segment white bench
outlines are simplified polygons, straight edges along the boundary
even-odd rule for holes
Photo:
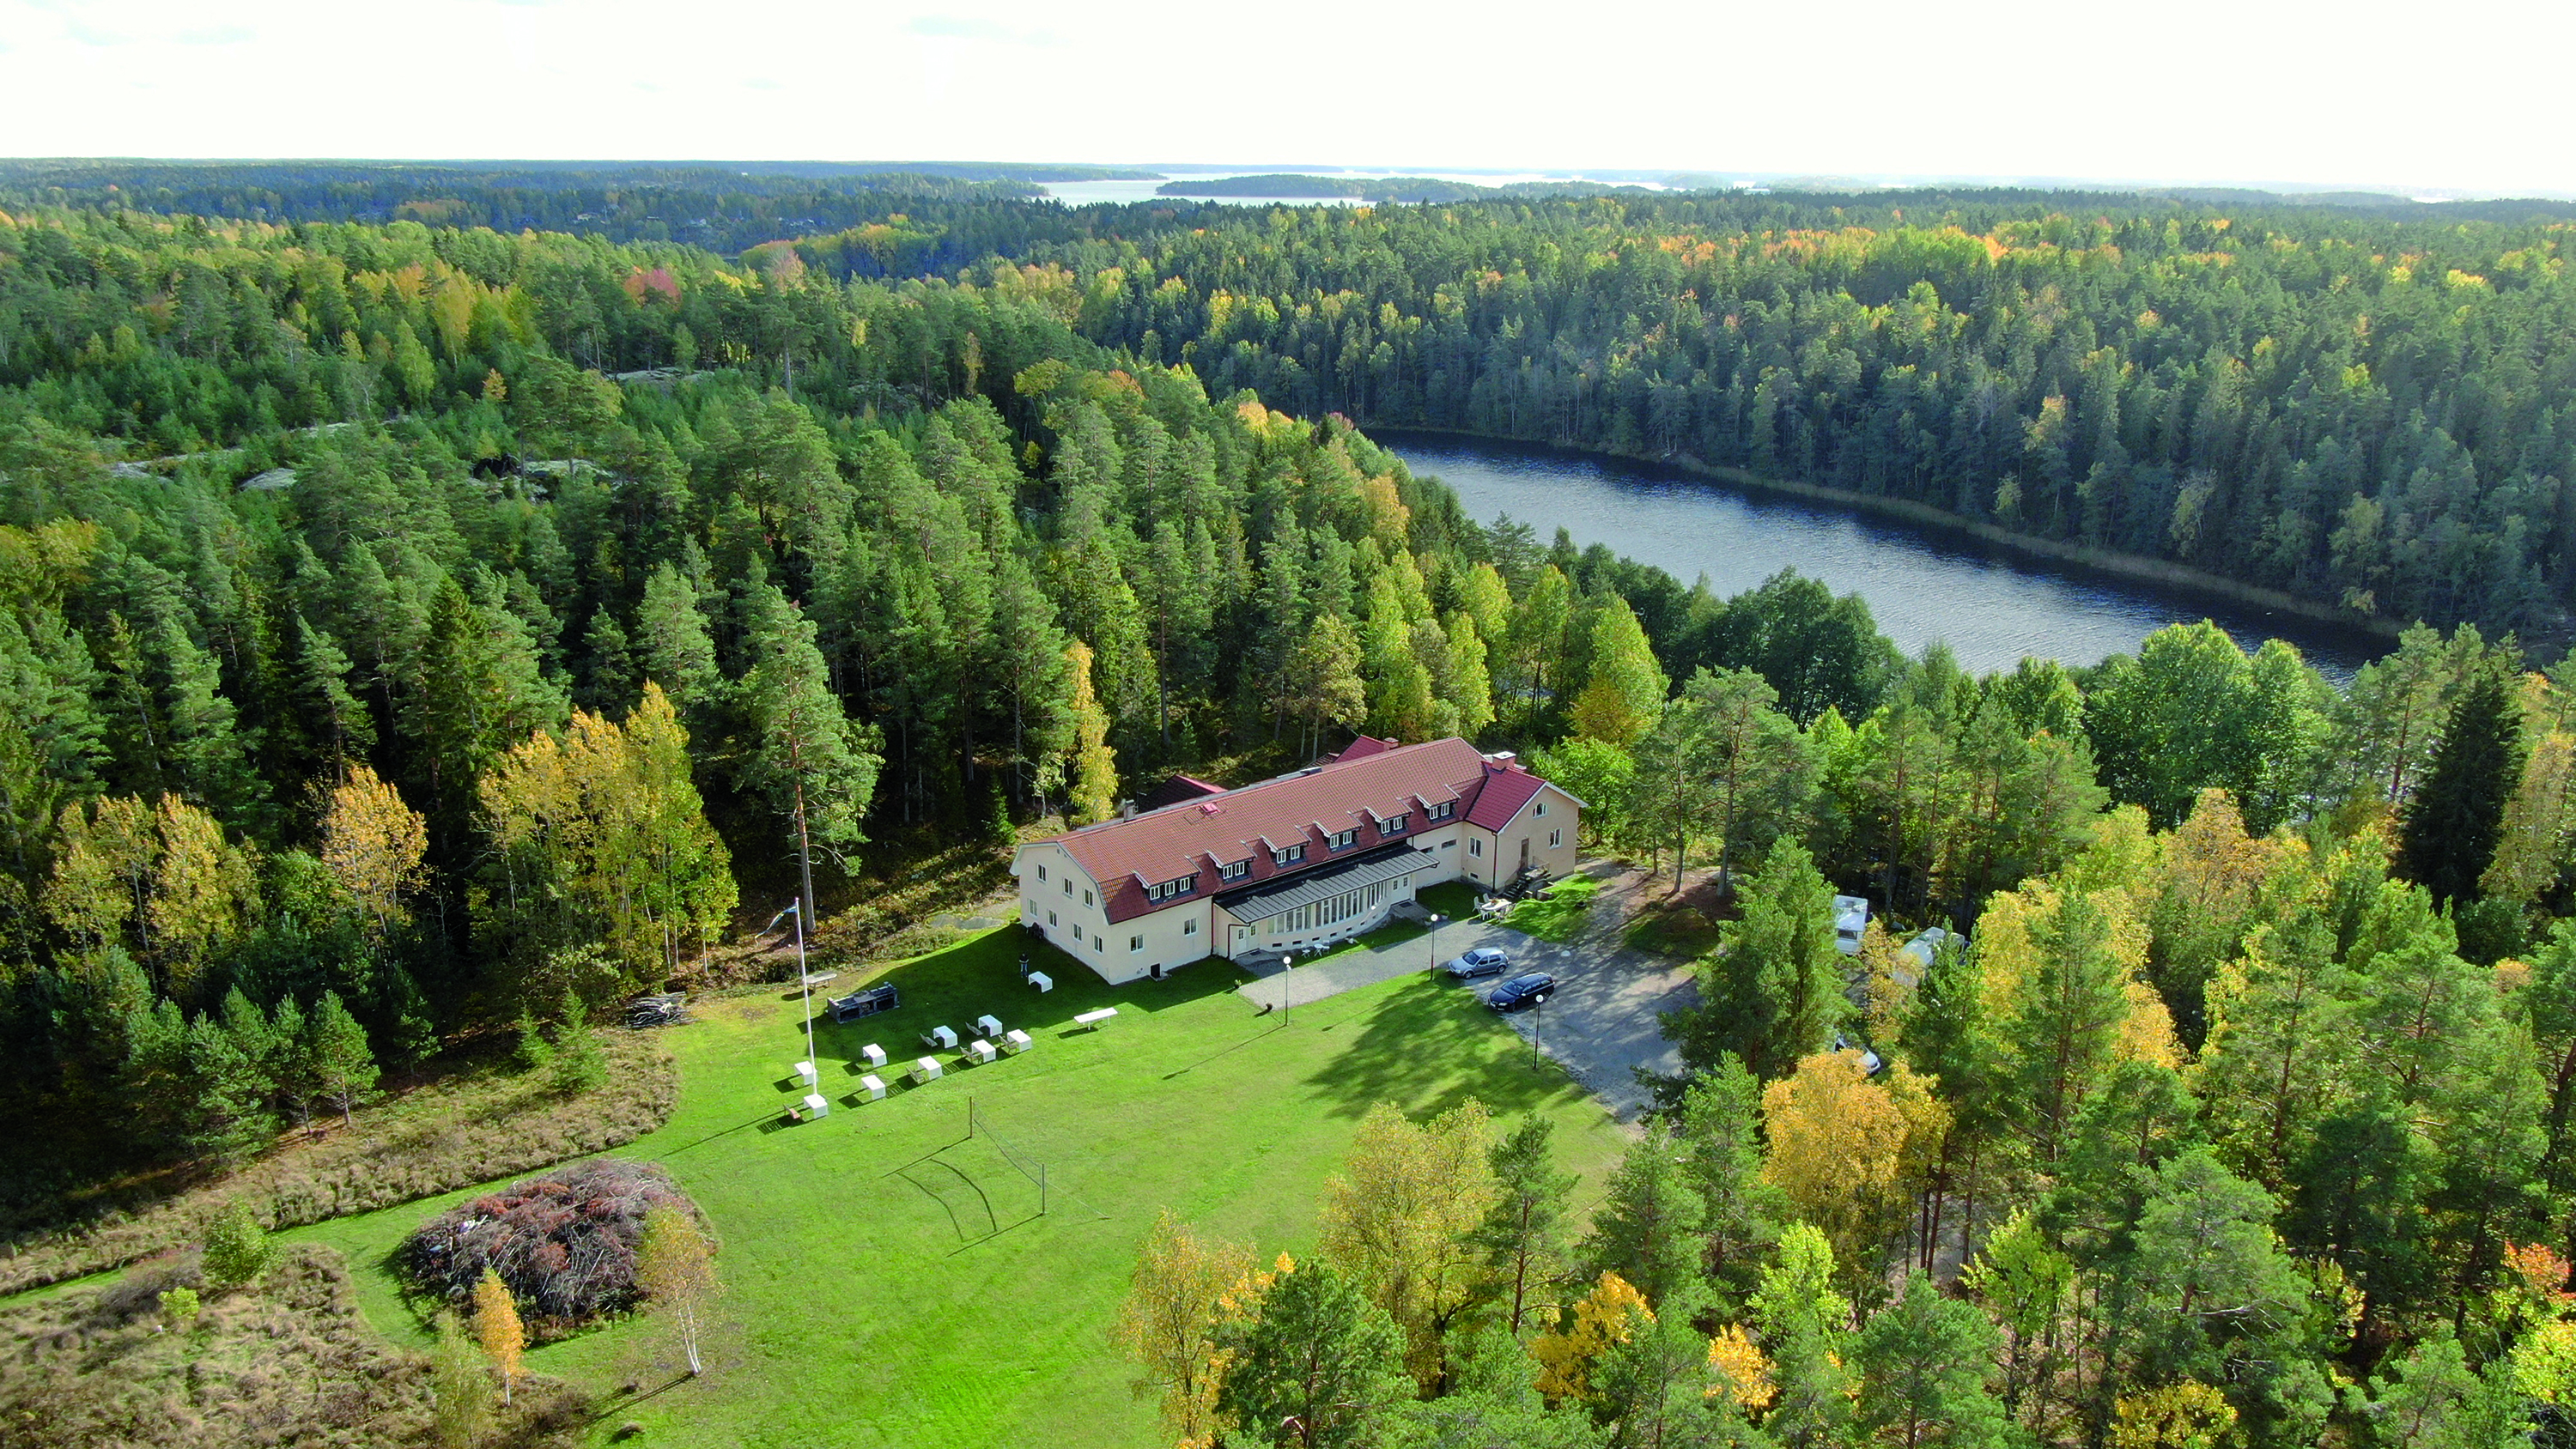
[[[1053,984],[1051,977],[1045,973],[1032,971],[1028,975],[1027,980],[1043,994],[1052,990]]]
[[[877,1044],[871,1043],[862,1047],[862,1056],[869,1066],[881,1068],[887,1063],[886,1052]]]
[[[1005,1034],[1000,1045],[1005,1053],[1015,1055],[1026,1050],[1033,1044],[1032,1040],[1024,1030],[1014,1029]]]
[[[801,977],[801,984],[808,987],[825,985],[837,979],[837,971],[827,971],[823,972],[809,973]]]
[[[810,1061],[800,1061],[793,1065],[793,1075],[810,1087],[819,1085],[819,1075],[814,1063]]]
[[[989,1014],[978,1016],[975,1023],[978,1033],[987,1038],[999,1037],[1005,1033],[1001,1020]]]
[[[929,1057],[918,1058],[910,1074],[916,1085],[925,1084],[930,1081],[939,1079],[943,1074],[943,1069],[939,1062]]]
[[[1073,1019],[1076,1025],[1096,1029],[1108,1020],[1119,1015],[1116,1007],[1106,1007],[1079,1014]]]
[[[990,1063],[996,1059],[996,1049],[990,1041],[978,1038],[972,1041],[963,1049],[964,1056],[970,1061],[976,1063]]]
[[[923,1034],[920,1039],[925,1046],[935,1049],[955,1049],[960,1042],[953,1029],[945,1025],[940,1025]]]
[[[804,1097],[803,1102],[806,1110],[811,1117],[820,1118],[828,1115],[829,1105],[828,1100],[818,1093],[810,1093]]]
[[[884,1100],[887,1089],[882,1079],[872,1073],[861,1077],[860,1084],[870,1100]]]

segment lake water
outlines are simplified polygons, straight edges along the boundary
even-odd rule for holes
[[[2145,636],[2171,623],[2212,619],[2250,650],[2274,635],[2296,644],[2312,664],[2340,685],[2390,645],[2367,632],[2020,556],[1961,533],[1921,528],[1782,495],[1750,493],[1655,465],[1433,435],[1370,430],[1417,474],[1438,477],[1458,494],[1471,517],[1486,523],[1502,512],[1535,527],[1542,545],[1563,525],[1580,547],[1595,543],[1670,572],[1686,585],[1703,574],[1720,597],[1744,591],[1785,567],[1867,600],[1880,630],[1910,655],[1933,641],[1945,641],[1972,672],[2008,669],[2025,656],[2053,657],[2071,665],[2090,665],[2113,653],[2132,652]]]

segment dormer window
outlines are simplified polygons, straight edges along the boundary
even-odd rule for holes
[[[1348,848],[1356,842],[1358,834],[1357,829],[1348,829],[1332,833],[1329,838],[1329,848],[1336,851]]]
[[[1428,805],[1425,818],[1434,822],[1445,820],[1453,816],[1455,801],[1444,801]]]
[[[1387,818],[1380,822],[1381,834],[1393,834],[1405,831],[1408,825],[1408,813],[1400,813]]]
[[[1305,843],[1300,843],[1273,849],[1272,853],[1274,864],[1283,866],[1303,861],[1305,854]]]
[[[1170,881],[1149,885],[1147,891],[1149,901],[1160,901],[1195,891],[1197,875],[1193,873]]]
[[[1242,878],[1248,873],[1251,862],[1247,859],[1240,861],[1220,863],[1220,881],[1230,881]]]

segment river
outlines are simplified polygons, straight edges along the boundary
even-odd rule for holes
[[[1960,533],[1920,527],[1780,494],[1749,492],[1658,465],[1515,445],[1372,428],[1371,436],[1395,451],[1415,474],[1438,477],[1458,494],[1471,518],[1490,523],[1499,512],[1534,526],[1543,545],[1563,525],[1580,547],[1595,543],[1667,570],[1686,584],[1703,575],[1721,597],[1751,588],[1785,567],[1866,599],[1881,631],[1910,655],[1936,640],[1947,643],[1964,666],[1975,672],[2008,669],[2024,656],[2053,657],[2070,665],[2090,665],[2113,653],[2132,652],[2145,636],[2172,623],[2212,619],[2249,651],[2275,635],[2291,642],[2329,679],[2344,685],[2360,665],[2392,646],[2369,632],[2030,557]]]

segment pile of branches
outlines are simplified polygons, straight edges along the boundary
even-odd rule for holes
[[[488,1268],[497,1272],[524,1315],[565,1327],[632,1307],[637,1298],[637,1253],[648,1211],[668,1207],[696,1215],[696,1209],[658,1165],[597,1157],[511,1185],[440,1215],[413,1233],[398,1252],[401,1266],[419,1291],[458,1303],[468,1298]]]

